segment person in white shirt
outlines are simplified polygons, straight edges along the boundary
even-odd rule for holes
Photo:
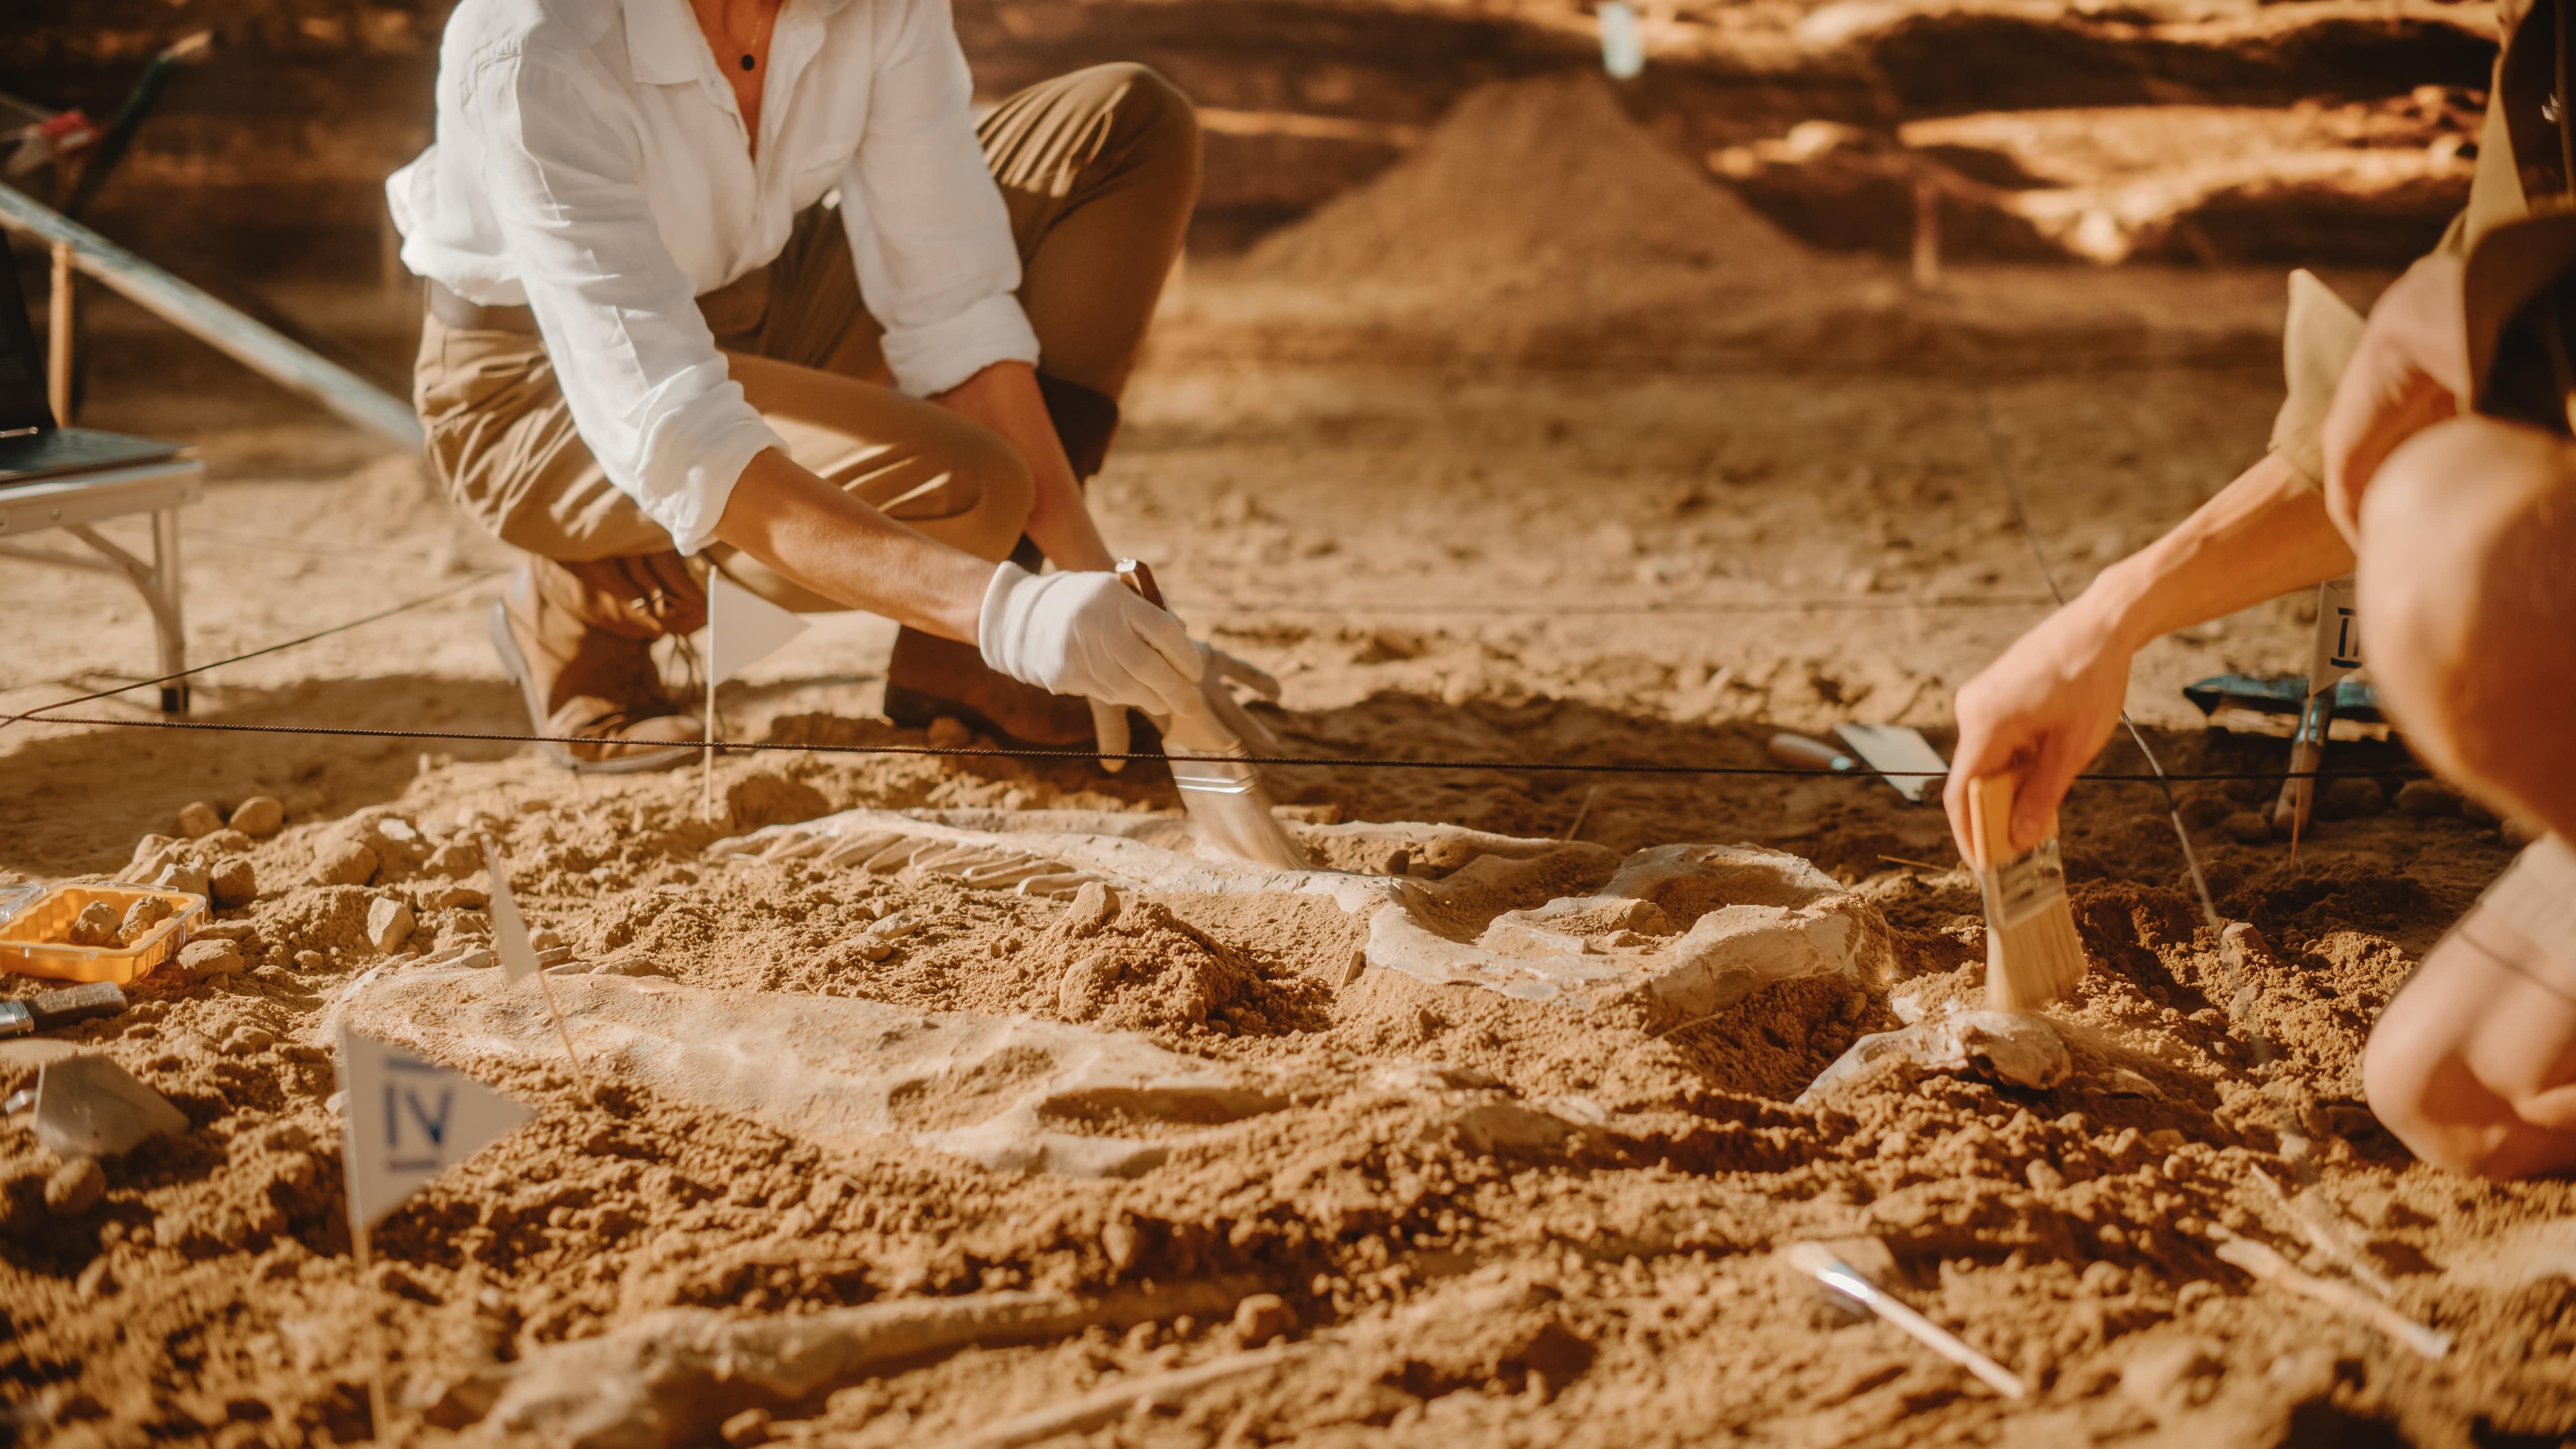
[[[651,644],[703,627],[709,567],[797,610],[864,608],[899,621],[886,710],[908,726],[947,714],[1024,744],[1123,747],[1127,708],[1162,714],[1219,674],[1175,619],[1122,588],[1081,493],[1117,427],[1118,401],[1195,203],[1200,161],[1195,115],[1176,89],[1141,66],[1099,66],[1013,95],[979,123],[946,0],[462,0],[444,32],[434,145],[387,183],[407,267],[427,280],[428,310],[414,384],[434,472],[457,503],[530,558],[492,617],[492,636],[541,733],[577,739],[547,748],[570,769],[625,772],[678,763],[701,724],[663,690]]]

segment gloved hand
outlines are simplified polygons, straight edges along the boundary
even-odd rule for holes
[[[1162,715],[1196,702],[1205,665],[1198,647],[1175,617],[1145,601],[1109,572],[1060,572],[1037,576],[1007,561],[995,569],[980,611],[977,645],[986,664],[1011,678],[1059,694],[1077,694],[1120,710],[1131,707]]]
[[[1282,746],[1276,734],[1244,708],[1231,687],[1240,684],[1261,698],[1276,703],[1282,691],[1278,680],[1258,667],[1204,642],[1194,644],[1203,661],[1199,692],[1208,712],[1221,725],[1261,753],[1276,753]],[[1124,755],[1131,746],[1131,733],[1126,707],[1109,705],[1094,698],[1092,709],[1099,750],[1105,755]],[[1148,710],[1157,728],[1169,734],[1169,713]],[[1102,768],[1115,774],[1126,762],[1122,759],[1103,759]]]

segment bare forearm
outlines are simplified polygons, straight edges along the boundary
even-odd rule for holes
[[[2165,633],[2229,614],[2291,590],[2339,576],[2354,568],[2354,554],[2327,512],[2323,499],[2280,457],[2268,454],[2164,537],[2103,573],[2074,605],[2131,652]]]
[[[916,532],[821,479],[773,449],[759,454],[741,475],[715,530],[717,538],[752,555],[802,586],[853,608],[863,609],[956,641],[976,642],[979,611],[995,566]]]
[[[1034,369],[1016,361],[993,364],[934,400],[999,432],[1029,464],[1036,494],[1024,530],[1046,557],[1062,570],[1104,571],[1115,566],[1115,558],[1098,531],[1045,406]]]

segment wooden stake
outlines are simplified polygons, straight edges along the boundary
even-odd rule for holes
[[[706,671],[705,705],[703,722],[702,819],[710,823],[714,822],[713,797],[713,767],[716,720],[716,684],[711,666]],[[712,661],[712,638],[710,644],[710,665]]]
[[[369,1387],[369,1396],[374,1443],[391,1443],[392,1424],[385,1382],[385,1345],[383,1327],[371,1310],[367,1315],[372,1365]],[[371,1279],[371,1259],[368,1227],[359,1221],[356,1201],[353,1195],[350,1200],[356,1266],[362,1294],[371,1297],[378,1292]]]

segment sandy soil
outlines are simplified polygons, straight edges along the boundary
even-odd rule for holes
[[[905,875],[703,858],[717,836],[860,805],[1177,811],[1160,770],[856,755],[726,756],[719,823],[698,819],[695,775],[581,782],[507,746],[22,723],[0,729],[0,869],[41,881],[115,872],[188,801],[286,800],[282,834],[201,843],[253,863],[261,894],[235,921],[252,969],[207,983],[149,977],[127,1017],[73,1031],[171,1095],[194,1130],[109,1163],[103,1202],[61,1217],[42,1198],[56,1163],[17,1119],[0,1129],[0,1396],[31,1443],[344,1442],[366,1437],[367,1325],[386,1334],[403,1438],[448,1438],[416,1416],[461,1376],[685,1305],[750,1317],[1028,1288],[1201,1303],[1276,1293],[1305,1355],[1156,1403],[1087,1433],[1093,1443],[2552,1444],[2576,1434],[2576,1279],[2541,1251],[2576,1209],[2565,1184],[2473,1184],[2413,1165],[2360,1103],[2359,1045],[2408,966],[2510,855],[2496,828],[2350,791],[2300,848],[2236,842],[2221,822],[2269,797],[2254,781],[2179,787],[2220,911],[2268,940],[2237,978],[2199,917],[2153,790],[2092,783],[2069,802],[2065,848],[2093,973],[2059,1016],[2102,1047],[2050,1091],[1883,1069],[1810,1108],[1790,1101],[1857,1036],[1979,989],[1983,925],[1936,811],[1855,781],[1302,766],[1272,771],[1273,792],[1305,818],[1443,822],[1609,846],[1748,841],[1806,855],[1866,896],[1897,942],[1886,980],[1784,986],[1663,1036],[1627,1006],[1585,1014],[1348,967],[1360,926],[1328,906],[1173,895],[1070,924],[1067,905]],[[1866,264],[1805,258],[1561,93],[1518,99],[1528,146],[1578,149],[1552,187],[1496,196],[1436,140],[1374,190],[1247,261],[1186,278],[1097,497],[1112,539],[1155,562],[1188,619],[1286,681],[1279,731],[1318,757],[1761,764],[1768,733],[1852,718],[1944,729],[1949,691],[2047,606],[2033,541],[2070,590],[2184,512],[2260,451],[2279,385],[2263,358],[2278,275],[1972,272],[1929,299]],[[539,1117],[386,1221],[371,1285],[349,1258],[322,1012],[361,972],[483,938],[471,863],[437,847],[475,830],[510,848],[522,907],[581,961],[637,957],[696,988],[857,998],[912,1010],[1080,1015],[1279,1085],[1286,1106],[1177,1137],[1165,1164],[1125,1181],[992,1172],[900,1141],[833,1150],[622,1083],[587,1101],[560,1069],[490,1073]],[[201,721],[489,732],[523,727],[480,634],[502,556],[452,523],[400,458],[353,464],[349,437],[250,397],[207,444],[219,480],[188,521],[192,649],[216,659],[448,588],[446,601],[209,676]],[[1010,1416],[1255,1345],[1220,1309],[933,1357],[775,1405],[771,1436],[852,1445],[961,1441]],[[875,717],[889,628],[833,617],[722,693],[727,731],[753,741],[919,743]],[[134,678],[151,656],[141,609],[103,582],[10,569],[3,711]],[[2177,686],[2204,673],[2295,668],[2307,646],[2296,599],[2153,645],[2131,699],[2175,770],[2273,768],[2279,738],[2203,731]],[[1784,1242],[1868,1237],[1889,1288],[2036,1384],[2010,1405],[1883,1325],[1847,1318],[1773,1263]],[[2442,1363],[2217,1261],[2214,1228],[2265,1240],[2317,1272],[2384,1276],[2398,1311],[2457,1337]],[[1554,1143],[1494,1143],[1471,1124],[1497,1101],[1582,1116]],[[1328,304],[1329,271],[1407,234],[1428,250]],[[362,939],[368,903],[388,894],[419,905],[421,925],[389,958]],[[1637,262],[1610,207],[1720,244]],[[330,856],[414,828],[359,884],[319,884]],[[853,946],[889,906],[928,924],[880,961]],[[146,428],[166,404],[109,388],[91,422]],[[1061,978],[1114,958],[1134,988],[1077,1003]],[[2404,773],[2396,746],[2352,741],[2337,762]],[[1998,465],[2028,491],[2032,537],[2015,525]],[[148,722],[139,693],[79,712]],[[1470,260],[1441,266],[1438,236],[1470,237]]]

